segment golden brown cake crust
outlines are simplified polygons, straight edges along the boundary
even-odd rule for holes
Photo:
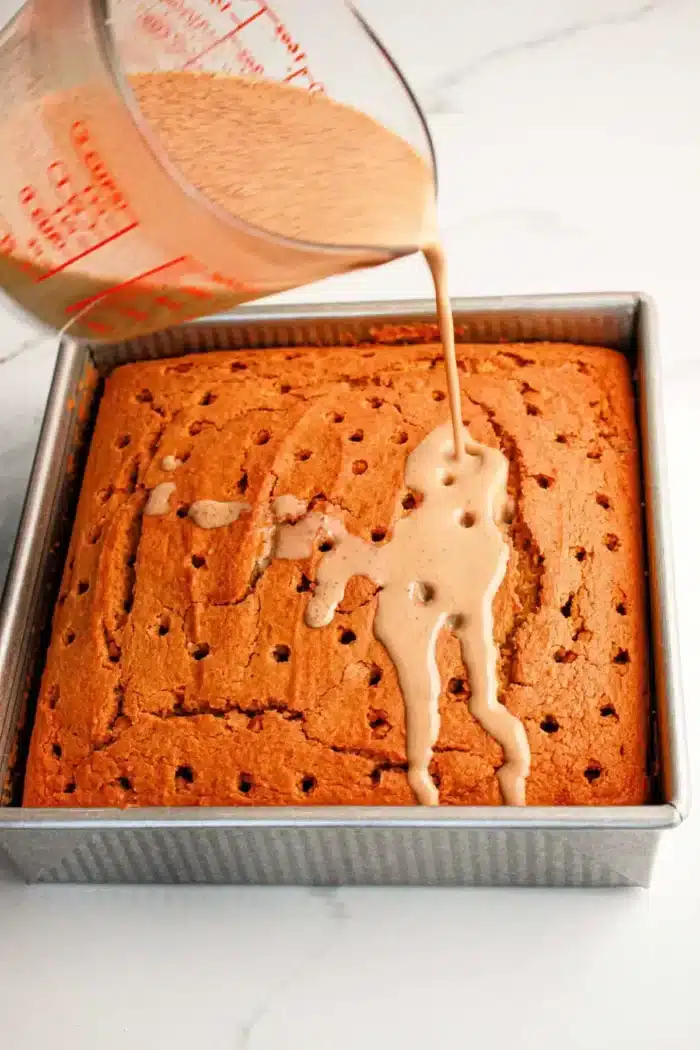
[[[403,477],[406,456],[431,429],[446,420],[445,384],[439,346],[410,346],[217,353],[124,366],[108,379],[88,460],[41,689],[26,778],[25,806],[413,804],[405,773],[403,705],[393,666],[372,632],[376,590],[366,579],[353,579],[333,624],[314,631],[302,618],[320,552],[305,562],[274,561],[260,576],[254,570],[275,494],[343,507],[348,530],[375,541],[411,508]],[[535,805],[639,804],[647,798],[646,760],[648,708],[639,478],[634,405],[628,365],[615,351],[555,344],[458,346],[466,421],[475,439],[501,447],[511,462],[509,487],[516,507],[507,575],[495,602],[502,700],[525,724],[533,754],[527,801]],[[441,730],[433,764],[443,804],[497,805],[500,750],[468,713],[468,683],[455,639],[445,630],[439,640]],[[254,510],[226,528],[204,531],[186,516],[188,505],[199,499],[249,502]],[[166,516],[143,516],[148,491],[163,481],[176,483]],[[162,469],[168,455],[185,461],[174,473]],[[339,640],[348,628],[356,637],[350,645]]]

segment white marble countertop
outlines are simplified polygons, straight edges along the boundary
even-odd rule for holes
[[[23,1050],[166,1046],[170,1050],[257,1050],[394,1045],[406,1049],[466,1042],[500,1048],[515,1039],[522,1050],[695,1048],[699,1029],[700,828],[693,818],[664,841],[650,892],[213,889],[83,889],[0,884],[0,1043]],[[454,296],[564,291],[643,290],[656,298],[660,317],[683,666],[692,754],[697,755],[699,716],[692,687],[700,675],[697,592],[700,573],[695,480],[700,453],[700,347],[694,317],[700,282],[700,137],[700,4],[695,0],[431,0],[363,0],[361,7],[398,58],[428,112],[438,151],[442,217]],[[56,348],[3,311],[0,356],[0,582],[5,574]],[[309,300],[428,296],[428,277],[416,258],[383,269],[327,282],[283,298]],[[17,1],[0,0],[0,23]]]

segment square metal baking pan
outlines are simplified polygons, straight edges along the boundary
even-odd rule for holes
[[[630,886],[648,884],[661,831],[679,824],[688,809],[688,780],[678,667],[658,355],[652,304],[636,294],[608,294],[454,301],[459,341],[481,342],[557,340],[614,347],[627,355],[634,370],[642,445],[652,673],[652,743],[650,766],[655,786],[654,802],[642,807],[462,808],[263,808],[35,810],[19,808],[22,769],[53,608],[100,387],[98,378],[126,361],[227,348],[264,348],[370,340],[375,325],[434,323],[433,302],[245,308],[235,314],[108,347],[62,341],[13,560],[0,612],[0,781],[5,784],[4,805],[0,807],[0,845],[24,879],[46,882],[155,882],[343,884]]]

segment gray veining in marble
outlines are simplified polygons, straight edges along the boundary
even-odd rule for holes
[[[536,51],[579,36],[592,30],[634,23],[658,10],[660,0],[648,2],[632,9],[574,22],[535,36],[499,46],[477,57],[467,59],[436,79],[423,101],[428,112],[434,114],[449,112],[452,101],[451,96],[455,89],[461,89],[467,80],[488,66],[506,61],[514,55]]]

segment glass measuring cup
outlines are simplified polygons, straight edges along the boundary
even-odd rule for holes
[[[423,116],[400,73],[352,6],[339,0],[275,0],[274,5],[255,0],[30,0],[0,38],[0,78],[4,103],[0,120],[0,285],[36,318],[57,329],[73,321],[72,334],[109,342],[229,309],[242,302],[358,267],[375,265],[417,249],[420,228],[413,243],[377,243],[361,245],[312,244],[275,235],[248,224],[204,196],[179,171],[140,112],[127,78],[134,73],[188,70],[218,75],[263,76],[355,106],[404,138],[432,165],[432,147]]]

